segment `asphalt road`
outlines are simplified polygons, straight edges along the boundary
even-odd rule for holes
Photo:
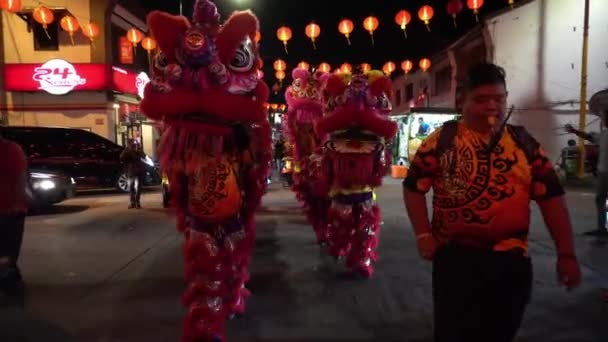
[[[160,193],[146,193],[141,210],[128,210],[126,195],[100,194],[75,198],[49,211],[28,218],[21,265],[28,285],[28,296],[25,304],[0,307],[0,341],[84,341],[88,342],[159,341],[178,341],[182,309],[179,299],[183,288],[181,258],[181,236],[174,231],[172,213],[160,208]],[[380,258],[374,278],[364,281],[341,277],[341,267],[320,254],[311,230],[300,213],[292,194],[274,184],[259,212],[257,243],[249,286],[253,293],[246,315],[229,323],[229,341],[432,341],[431,265],[420,259],[416,253],[414,237],[404,212],[398,181],[388,180],[378,194],[385,222],[381,232]],[[608,342],[608,304],[601,302],[598,289],[603,282],[608,286],[608,246],[579,235],[594,226],[593,195],[583,189],[567,194],[578,236],[576,240],[585,278],[582,287],[569,293],[557,286],[553,247],[537,211],[533,210],[531,244],[535,273],[533,301],[528,309],[518,341]]]

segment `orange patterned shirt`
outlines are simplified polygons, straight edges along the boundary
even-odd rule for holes
[[[530,222],[530,200],[540,200],[563,195],[564,191],[552,166],[540,145],[535,151],[533,160],[529,161],[523,150],[519,148],[507,129],[491,155],[486,152],[488,139],[459,123],[456,136],[451,147],[438,156],[437,147],[441,129],[437,130],[427,138],[419,148],[413,161],[404,184],[407,189],[424,193],[433,188],[433,210],[432,225],[433,233],[444,240],[465,239],[491,243],[512,239],[526,240]]]

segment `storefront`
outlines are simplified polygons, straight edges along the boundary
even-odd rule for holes
[[[157,130],[139,113],[138,106],[145,86],[150,80],[145,73],[137,73],[99,63],[73,63],[60,59],[52,59],[43,63],[35,64],[4,64],[2,77],[6,94],[6,104],[1,110],[6,113],[7,124],[14,126],[64,127],[85,129],[123,145],[129,137],[139,139],[146,152],[152,156],[156,156]]]
[[[419,108],[413,107],[409,112],[392,114],[390,118],[398,123],[398,133],[393,145],[393,165],[398,165],[409,166],[409,162],[413,159],[417,149],[424,140],[433,132],[447,121],[456,119],[460,116],[455,110],[446,108]]]

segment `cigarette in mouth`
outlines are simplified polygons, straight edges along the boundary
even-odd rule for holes
[[[497,120],[498,119],[494,116],[489,116],[488,119],[488,123],[491,125],[495,125]]]

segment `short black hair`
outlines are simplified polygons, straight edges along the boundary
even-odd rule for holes
[[[501,84],[506,87],[506,71],[501,67],[492,63],[483,62],[485,63],[479,63],[474,65],[469,68],[461,85],[461,91],[465,93],[469,91],[484,85],[497,84]]]

